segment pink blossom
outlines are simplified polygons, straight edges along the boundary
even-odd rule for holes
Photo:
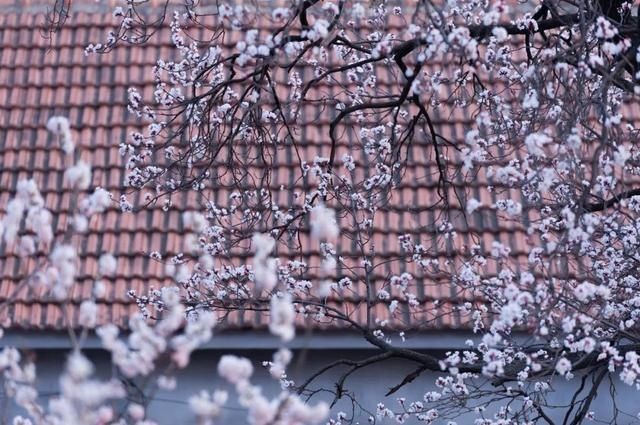
[[[275,295],[271,297],[270,316],[269,330],[273,334],[280,337],[284,341],[290,341],[295,335],[295,327],[294,323],[295,319],[295,311],[292,302],[292,298],[290,294],[287,293],[281,296]]]
[[[223,355],[218,364],[218,374],[227,381],[233,384],[237,384],[248,381],[253,374],[253,367],[251,363],[248,359],[239,357],[232,355]]]

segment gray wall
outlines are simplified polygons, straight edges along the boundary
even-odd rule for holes
[[[269,335],[252,332],[217,334],[204,350],[194,353],[190,366],[178,374],[178,388],[172,392],[158,391],[150,405],[150,418],[161,424],[196,424],[187,403],[190,396],[202,390],[228,389],[231,396],[223,417],[217,424],[246,424],[244,411],[234,401],[233,390],[217,376],[216,368],[221,355],[230,353],[247,357],[253,361],[256,372],[253,382],[263,386],[265,393],[274,396],[280,391],[279,384],[270,377],[265,369],[260,366],[263,361],[271,359],[279,344],[278,340]],[[355,406],[347,397],[338,402],[333,410],[355,415],[355,422],[366,424],[370,412],[375,412],[377,403],[383,401],[389,408],[398,409],[397,399],[404,396],[408,402],[422,399],[424,393],[434,389],[435,374],[423,374],[392,396],[385,398],[384,394],[417,367],[414,363],[392,360],[369,366],[354,373],[344,386],[360,404]],[[313,335],[302,335],[293,341],[294,360],[289,370],[290,378],[301,384],[310,374],[331,362],[344,358],[360,360],[375,354],[363,340],[352,335],[326,332]],[[58,376],[64,365],[68,350],[68,336],[64,334],[34,333],[17,333],[13,332],[0,339],[0,344],[23,347],[35,357],[38,370],[38,386],[43,402],[58,393]],[[615,376],[613,380],[605,379],[599,389],[598,396],[591,409],[596,413],[596,423],[640,424],[636,416],[640,410],[640,391],[615,381]],[[441,354],[445,349],[463,348],[465,340],[473,336],[465,333],[444,332],[414,336],[405,343],[406,347]],[[94,362],[99,376],[111,377],[111,362],[108,354],[98,349],[100,341],[90,336],[85,343],[85,352]],[[559,378],[553,381],[555,391],[551,402],[557,405],[568,405],[580,382],[579,377],[569,382]],[[335,390],[335,381],[347,369],[343,365],[314,383],[310,388],[314,389]],[[565,408],[557,408],[547,412],[556,424],[563,423]],[[327,391],[319,391],[311,401],[325,400],[331,402],[334,396]],[[456,422],[461,425],[473,424],[474,416],[462,416]],[[614,416],[614,400],[616,406],[627,413]],[[2,413],[6,417],[16,412],[15,407]],[[485,404],[487,400],[475,400],[472,406]],[[494,412],[488,411],[486,416],[490,418]],[[396,423],[390,419],[381,423]]]
[[[194,420],[188,409],[187,399],[202,389],[229,388],[217,375],[216,368],[219,357],[224,354],[231,353],[248,357],[254,361],[257,371],[254,381],[263,385],[267,394],[277,394],[280,386],[269,377],[260,365],[262,361],[271,359],[273,350],[221,350],[209,349],[195,353],[190,366],[179,374],[178,389],[172,392],[159,391],[150,406],[151,418],[162,424],[195,424]],[[347,382],[346,387],[364,408],[374,411],[377,403],[382,400],[390,407],[397,407],[397,397],[406,397],[407,401],[420,400],[425,392],[433,388],[434,374],[424,374],[393,396],[385,399],[384,395],[388,388],[398,383],[416,367],[412,364],[402,361],[388,361],[381,364],[370,366],[355,373]],[[615,399],[618,406],[634,416],[620,415],[615,419],[612,415],[613,404],[609,389],[609,381],[604,380],[598,399],[592,409],[600,423],[616,423],[623,424],[640,423],[635,417],[640,410],[640,393],[632,387],[616,385]],[[312,350],[296,350],[290,377],[300,383],[311,373],[326,364],[341,358],[361,359],[375,353],[367,350],[323,349],[316,348]],[[37,357],[39,388],[44,399],[57,393],[57,377],[64,364],[66,351],[59,349],[38,349],[33,352]],[[580,379],[568,382],[557,380],[554,402],[560,404],[568,403]],[[220,424],[246,424],[243,410],[233,402],[232,396]],[[110,369],[109,355],[98,350],[88,350],[88,354],[95,363],[100,374],[108,376]],[[350,414],[355,413],[357,422],[367,424],[368,413],[358,407],[354,407],[350,401],[345,400],[338,403],[334,411],[342,410]],[[325,375],[313,388],[333,389],[338,371]],[[562,423],[564,408],[550,413],[557,423]],[[321,391],[313,399],[332,401],[332,395]],[[458,424],[473,424],[472,416],[458,418]],[[394,423],[390,419],[381,423]],[[417,423],[412,420],[405,423]]]

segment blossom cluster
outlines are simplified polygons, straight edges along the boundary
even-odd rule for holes
[[[628,116],[640,90],[632,59],[639,55],[625,24],[632,7],[626,3],[613,12],[584,4],[585,13],[557,16],[561,9],[546,3],[534,13],[511,11],[505,1],[402,4],[326,0],[295,2],[289,7],[264,9],[255,4],[221,5],[210,15],[193,2],[176,11],[165,11],[173,54],[157,58],[151,74],[155,90],[149,99],[133,87],[127,92],[128,110],[145,125],[118,146],[126,167],[125,188],[143,191],[146,204],[173,212],[176,192],[184,191],[200,202],[184,206],[182,252],[150,252],[151,261],[162,261],[171,286],[129,294],[141,310],[130,322],[131,334],[121,338],[117,326],[99,321],[100,279],[118,272],[118,259],[100,252],[94,295],[82,303],[80,312],[85,331],[95,328],[119,375],[129,378],[150,377],[166,357],[175,369],[188,367],[192,352],[209,341],[220,318],[230,312],[256,310],[268,317],[268,330],[285,344],[295,338],[298,324],[340,325],[357,331],[378,350],[443,374],[434,379],[435,389],[414,400],[399,398],[397,407],[383,401],[371,409],[372,420],[439,422],[464,408],[476,416],[476,424],[533,423],[554,407],[548,398],[555,378],[565,381],[606,371],[631,386],[640,386],[637,335],[640,308],[638,267],[640,204],[636,186],[640,172],[639,130]],[[2,239],[23,257],[42,251],[46,260],[28,283],[44,285],[59,300],[69,296],[78,272],[78,250],[52,226],[53,216],[33,180],[20,181],[0,226]],[[97,424],[113,420],[106,400],[126,398],[116,381],[99,382],[92,378],[93,368],[79,348],[70,357],[61,382],[61,396],[46,409],[37,406],[32,367],[9,348],[0,356],[14,399],[34,417],[52,417],[51,423],[71,423],[73,416]],[[327,405],[303,403],[286,371],[293,353],[282,348],[265,364],[283,392],[271,399],[251,381],[255,368],[248,359],[226,354],[218,363],[218,374],[232,385],[250,423],[318,423],[329,414]],[[64,185],[82,197],[74,208],[71,232],[85,233],[91,217],[111,208],[112,196],[103,188],[94,188],[90,163],[79,160],[65,168]],[[474,330],[466,349],[452,350],[437,359],[402,347],[413,330],[440,327],[444,320]],[[88,45],[86,52],[108,52],[122,42],[145,43],[137,2],[131,1],[112,11],[117,27],[103,43]],[[230,396],[226,391],[206,389],[190,398],[189,405],[201,423],[218,420]],[[69,157],[76,149],[68,119],[53,116],[46,125]],[[138,424],[151,423],[145,407],[130,402],[123,417]],[[135,208],[123,193],[118,202],[123,214]],[[169,373],[157,378],[157,386],[176,387]],[[462,117],[455,130],[445,131],[447,121]],[[479,400],[489,400],[495,409],[490,417]],[[209,32],[205,38],[189,34],[194,27]],[[346,416],[339,412],[330,423],[346,423]],[[320,137],[307,130],[313,124],[322,128]],[[515,336],[524,331],[532,338],[523,343]],[[347,395],[340,380],[337,398]],[[265,21],[276,31],[260,30]]]

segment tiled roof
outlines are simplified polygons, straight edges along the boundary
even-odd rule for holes
[[[14,194],[18,180],[30,176],[38,182],[48,208],[61,214],[54,219],[58,237],[65,231],[72,202],[71,190],[63,184],[65,159],[57,143],[44,126],[51,115],[68,115],[79,150],[77,154],[93,164],[93,187],[101,186],[120,194],[124,175],[123,162],[117,147],[140,123],[126,110],[126,91],[133,84],[149,98],[153,90],[151,69],[159,55],[169,56],[171,49],[168,34],[155,36],[143,47],[124,46],[106,55],[84,56],[84,46],[91,41],[102,39],[111,20],[108,14],[74,13],[53,40],[46,40],[37,29],[43,22],[43,15],[20,13],[0,14],[0,206],[0,215],[4,214],[7,202]],[[68,301],[61,303],[43,291],[19,284],[40,260],[37,255],[25,263],[0,241],[0,301],[12,300],[1,314],[9,327],[30,329],[63,329],[68,322],[76,326],[79,303],[91,295],[99,257],[102,252],[113,252],[119,259],[117,276],[104,279],[108,290],[99,300],[101,322],[113,322],[125,327],[129,317],[137,308],[127,293],[130,288],[143,293],[166,282],[164,266],[148,257],[150,251],[177,252],[183,231],[181,215],[185,209],[196,207],[196,200],[179,194],[171,210],[165,213],[160,207],[122,216],[114,207],[104,215],[92,217],[88,234],[73,237],[81,257],[80,274]],[[398,236],[409,232],[427,240],[436,218],[445,212],[436,204],[437,170],[430,140],[417,137],[409,152],[409,166],[388,207],[382,209],[374,226],[373,242],[381,259],[399,254]],[[455,254],[477,242],[489,251],[494,240],[510,245],[515,262],[525,261],[530,246],[520,224],[498,219],[494,210],[481,209],[465,222],[456,196],[470,195],[489,206],[496,201],[496,190],[488,191],[489,179],[482,172],[469,184],[456,177],[450,189],[453,221],[460,238],[457,246],[439,246],[438,256],[454,258]],[[424,306],[421,313],[410,315],[401,313],[394,320],[420,328],[460,327],[461,319],[453,309],[466,298],[439,276],[420,276],[418,293]],[[311,120],[301,128],[300,147],[310,162],[316,154],[327,154],[329,121]],[[441,133],[452,140],[462,140],[470,119],[457,113],[432,116]],[[235,327],[262,327],[266,321],[256,313],[244,312],[228,316],[225,325]],[[329,301],[361,321],[366,321],[357,293]],[[289,190],[281,192],[281,196],[290,196],[292,167],[286,161],[289,150],[274,171],[274,188],[284,184]],[[391,274],[414,270],[414,265],[395,262],[379,269],[379,282]],[[344,232],[339,254],[347,257],[355,245],[348,239],[350,225],[342,222]],[[379,77],[378,86],[393,89],[395,82],[393,74]],[[352,138],[346,134],[337,157],[351,149]],[[376,317],[389,317],[388,309],[380,304]],[[318,253],[306,252],[305,257],[312,264]],[[216,195],[221,200],[229,194],[221,189]]]

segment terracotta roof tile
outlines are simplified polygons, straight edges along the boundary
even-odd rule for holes
[[[121,191],[124,172],[118,146],[140,123],[126,111],[127,88],[133,84],[149,96],[154,92],[150,71],[159,53],[170,56],[169,36],[153,37],[146,47],[124,47],[104,56],[84,56],[83,43],[102,38],[110,20],[101,13],[79,13],[72,15],[67,24],[49,45],[32,26],[43,24],[42,16],[7,13],[0,16],[0,63],[8,65],[0,74],[0,98],[7,99],[0,107],[0,215],[4,214],[8,199],[13,196],[18,179],[31,175],[38,183],[48,208],[62,212],[56,223],[56,234],[61,237],[67,226],[72,199],[69,187],[62,182],[65,165],[58,143],[45,130],[46,120],[55,113],[69,116],[78,145],[79,155],[94,164],[92,185],[100,185],[117,193]],[[101,324],[113,321],[123,326],[138,309],[127,293],[132,289],[140,293],[166,282],[164,263],[149,260],[147,253],[151,250],[175,253],[181,248],[183,228],[181,212],[199,205],[195,193],[175,195],[173,208],[165,214],[159,205],[137,214],[119,215],[114,208],[90,220],[88,233],[72,239],[79,245],[81,261],[78,280],[67,303],[62,303],[27,286],[15,293],[30,264],[21,263],[0,241],[0,301],[16,297],[9,307],[0,312],[0,321],[9,320],[12,326],[31,329],[63,329],[67,316],[75,326],[79,304],[93,292],[98,256],[103,252],[113,252],[118,258],[118,270],[114,279],[103,279],[107,291],[99,304]],[[422,201],[436,197],[437,179],[434,154],[422,142],[409,151],[411,165],[390,206],[375,219],[373,242],[380,255],[389,257],[401,252],[397,237],[405,233],[426,234],[441,211]],[[405,308],[391,318],[387,306],[374,304],[375,316],[411,326],[414,322],[437,328],[460,326],[461,322],[455,308],[459,303],[473,299],[473,295],[459,293],[448,283],[435,275],[422,277],[419,292],[425,307],[418,313],[410,315]],[[522,229],[498,220],[494,211],[487,208],[478,210],[466,223],[461,217],[461,211],[453,209],[449,212],[458,218],[456,227],[466,248],[472,243],[468,229],[482,230],[479,240],[486,250],[496,240],[507,242],[514,248],[514,258],[525,258],[529,247]],[[329,124],[326,113],[319,108],[301,130],[301,148],[310,156],[328,154],[327,138]],[[275,192],[279,201],[288,200],[294,190],[301,190],[305,181],[294,181],[291,164],[296,155],[293,149],[283,149],[277,156],[273,187],[284,186],[286,190]],[[358,322],[366,323],[366,308],[357,308],[367,294],[362,286],[355,291],[342,291],[343,297],[331,296],[331,306],[349,314]],[[445,137],[457,140],[463,137],[470,117],[457,113],[433,117]],[[486,190],[490,180],[483,170],[473,179],[475,184],[456,189],[479,199],[488,207],[495,201],[495,194]],[[264,316],[251,312],[236,311],[223,318],[226,326],[241,328],[264,327],[267,322]],[[415,270],[415,265],[392,262],[380,270],[372,285],[381,290],[388,275]],[[350,151],[360,138],[348,124],[339,127],[340,140],[337,157]],[[347,262],[355,263],[356,245],[350,238],[351,224],[342,221],[344,231],[340,245]],[[339,88],[325,86],[312,96],[330,95],[336,100],[350,95]],[[392,91],[396,76],[381,71],[379,86]],[[437,252],[439,258],[447,258],[464,247],[442,245]],[[303,256],[310,265],[319,266],[319,252],[305,252]],[[338,327],[339,323],[328,321],[321,325],[301,318],[300,326]],[[221,187],[212,197],[221,204],[231,194]],[[304,231],[300,238],[306,247],[310,241]],[[495,263],[486,265],[494,274],[497,270]],[[288,96],[288,90],[283,86],[281,96]],[[247,258],[249,253],[238,253],[239,258]],[[456,195],[451,189],[450,198],[455,201]],[[222,183],[231,177],[221,176]]]

